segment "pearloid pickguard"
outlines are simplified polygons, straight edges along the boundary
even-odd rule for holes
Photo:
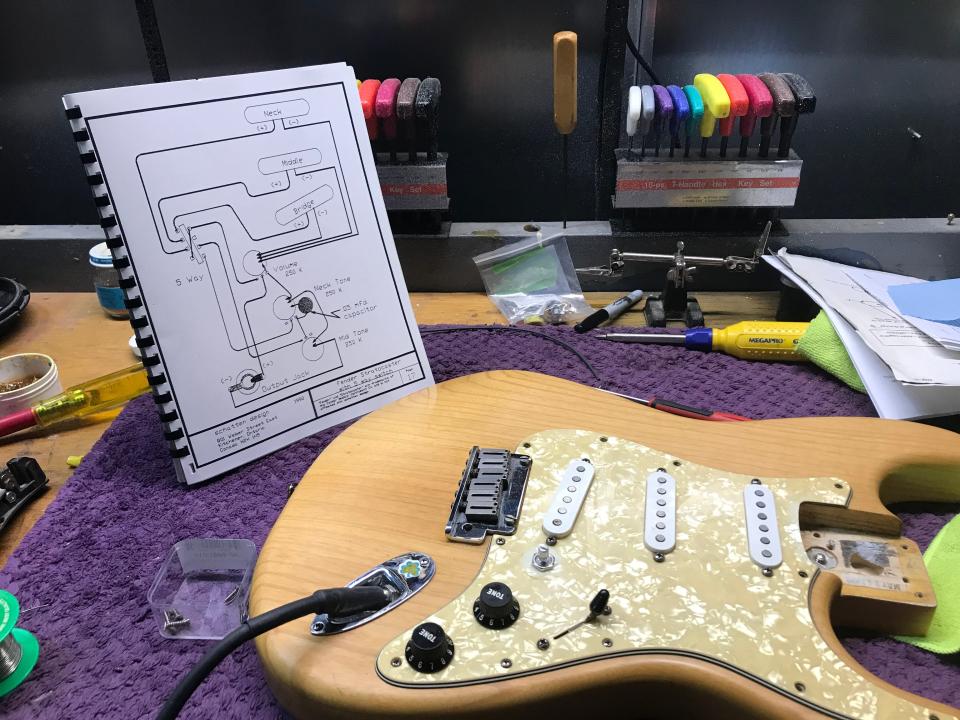
[[[597,434],[576,430],[553,430],[532,435],[517,451],[532,456],[533,463],[517,532],[501,545],[492,542],[480,573],[460,597],[427,619],[439,623],[455,642],[455,656],[448,667],[434,674],[419,674],[404,661],[396,668],[391,661],[402,657],[412,627],[386,645],[377,659],[378,673],[390,684],[420,688],[491,682],[616,655],[648,653],[678,653],[720,664],[827,713],[858,718],[929,718],[924,709],[871,684],[839,658],[819,636],[808,609],[808,587],[817,574],[802,545],[798,517],[801,502],[846,505],[850,487],[839,478],[761,478],[775,494],[783,548],[783,563],[768,579],[750,559],[746,542],[742,489],[752,478],[697,465],[612,436],[604,443]],[[582,456],[592,460],[597,473],[573,532],[553,548],[559,561],[553,571],[542,573],[530,568],[530,554],[546,538],[540,524],[567,463]],[[677,547],[662,563],[657,563],[643,545],[644,497],[647,474],[664,466],[677,480]],[[507,583],[521,603],[521,617],[508,629],[496,631],[479,626],[471,611],[482,585],[495,580]],[[609,589],[611,612],[555,641],[553,636],[586,616],[588,602],[601,586]],[[539,638],[551,639],[547,651],[536,648]],[[730,453],[749,453],[749,447],[730,448]]]

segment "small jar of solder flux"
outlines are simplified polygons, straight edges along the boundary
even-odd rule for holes
[[[107,314],[116,318],[127,318],[130,314],[124,304],[124,292],[119,286],[119,275],[113,264],[113,258],[105,242],[92,247],[89,252],[89,262],[93,269],[93,281],[100,305]]]

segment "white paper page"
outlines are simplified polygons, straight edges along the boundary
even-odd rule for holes
[[[792,281],[823,309],[837,333],[862,381],[880,417],[892,419],[915,419],[960,413],[960,388],[938,386],[904,385],[898,382],[890,369],[864,342],[849,323],[832,308],[823,299],[805,280],[790,269],[779,257],[767,255],[763,259]]]
[[[955,351],[960,349],[960,327],[931,321],[901,313],[888,291],[890,286],[927,282],[922,279],[879,271],[849,267],[844,271],[853,280],[890,310],[898,314],[906,321],[947,349]]]
[[[181,465],[186,481],[193,482],[215,476],[318,431],[363,414],[433,382],[401,272],[365,128],[352,68],[341,64],[84,93],[65,97],[66,106],[80,106],[116,214],[160,355],[190,452]]]
[[[868,345],[893,371],[894,375],[900,382],[919,384],[960,385],[960,354],[943,349],[934,341],[905,321],[898,313],[892,312],[847,276],[845,271],[848,266],[816,258],[794,255],[781,250],[777,255],[813,287],[829,306],[838,311],[854,328]]]

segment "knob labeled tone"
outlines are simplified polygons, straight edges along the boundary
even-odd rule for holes
[[[430,622],[419,625],[415,628],[405,648],[405,654],[407,661],[412,668],[423,673],[432,673],[441,670],[449,664],[454,654],[454,645],[441,626],[435,623]]]
[[[492,582],[483,587],[473,607],[473,613],[478,622],[485,627],[493,629],[502,629],[510,626],[516,621],[520,613],[519,602],[513,597],[511,589],[506,584],[498,582]]]

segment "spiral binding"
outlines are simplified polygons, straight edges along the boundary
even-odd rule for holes
[[[159,354],[148,354],[148,350],[156,345],[143,302],[137,290],[137,283],[117,219],[114,213],[98,160],[79,106],[64,108],[83,163],[87,181],[91,187],[108,248],[120,278],[119,284],[124,294],[126,306],[145,368],[172,457],[183,458],[190,454],[189,447],[183,441],[185,433],[173,400],[171,391]]]

